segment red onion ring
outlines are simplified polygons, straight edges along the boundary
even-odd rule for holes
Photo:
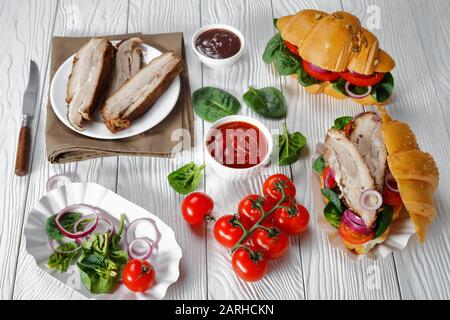
[[[111,235],[113,234],[115,229],[113,223],[108,219],[103,216],[103,215],[99,214],[98,217],[98,221],[96,226],[94,230],[84,238],[89,238],[93,233],[108,233]],[[88,215],[77,221],[74,226],[74,232],[76,233],[78,229],[79,224],[83,222],[85,220],[90,219],[89,217],[93,215]],[[83,238],[78,238],[74,240],[80,244],[82,243],[83,239]],[[102,225],[104,226],[103,228],[104,230],[101,229]]]
[[[152,244],[148,239],[144,238],[136,238],[131,241],[128,246],[128,254],[131,259],[138,259],[145,260],[149,259],[152,254],[153,249],[153,245]],[[137,245],[141,245],[141,250],[145,250],[145,252],[140,253],[136,252],[136,246],[139,246]]]
[[[370,94],[371,90],[372,90],[372,86],[368,86],[367,88],[367,92],[363,94],[359,94],[359,95],[352,92],[349,87],[352,85],[350,82],[346,81],[345,86],[345,90],[347,94],[347,95],[353,98],[363,98]]]
[[[383,202],[382,196],[379,192],[375,190],[369,189],[370,190],[365,190],[361,195],[359,200],[360,204],[363,209],[371,211],[376,210],[380,208]],[[369,196],[374,196],[377,200],[376,204],[373,205],[367,204],[367,200]]]
[[[144,223],[150,224],[154,231],[154,233],[153,237],[151,236],[147,236],[144,238],[155,241],[156,240],[157,232],[156,226],[154,221],[150,219],[146,218],[139,218],[141,219],[137,219],[130,223],[130,224],[127,228],[125,234],[125,239],[127,244],[129,245],[134,239],[139,238],[143,238],[142,236],[136,237],[135,232],[138,225]]]
[[[346,225],[351,229],[356,232],[364,234],[368,234],[372,232],[374,230],[371,228],[367,227],[362,219],[350,210],[348,209],[344,211],[344,213],[342,221]]]
[[[64,254],[70,254],[77,251],[81,249],[81,245],[76,242],[73,242],[77,244],[77,248],[72,250],[67,251],[63,251],[58,249],[59,245],[61,245],[61,243],[58,243],[58,245],[55,245],[56,240],[54,240],[48,239],[48,243],[51,249],[56,252]]]
[[[318,73],[325,74],[331,73],[332,71],[327,70],[320,67],[309,62],[305,60],[305,61],[309,66],[311,69],[312,70]]]
[[[330,189],[334,188],[330,186],[328,182],[328,181],[330,177],[335,181],[335,176],[333,170],[330,168],[329,167],[327,174],[325,178],[324,183],[325,188]]]
[[[90,205],[82,204],[77,204],[75,205],[67,206],[58,213],[55,219],[56,226],[61,233],[65,236],[69,238],[74,239],[82,238],[88,235],[96,228],[98,220],[98,212],[97,208]],[[59,220],[67,213],[77,211],[77,209],[81,209],[88,212],[95,217],[94,220],[89,227],[85,230],[78,232],[71,232],[63,228]]]
[[[54,189],[54,186],[59,182],[64,182],[64,185],[67,184],[71,183],[71,180],[67,175],[63,174],[56,174],[48,179],[46,185],[46,191],[49,192]]]
[[[399,193],[399,191],[397,183],[395,179],[391,173],[390,172],[386,174],[385,179],[385,184],[388,189],[393,192],[398,193]],[[392,186],[391,183],[395,182],[396,187]]]

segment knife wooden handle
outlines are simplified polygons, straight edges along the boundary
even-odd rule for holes
[[[23,126],[20,130],[18,141],[16,156],[15,173],[18,176],[23,176],[27,174],[28,170],[29,154],[31,142],[31,129],[27,126]]]

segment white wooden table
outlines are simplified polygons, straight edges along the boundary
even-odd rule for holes
[[[27,214],[43,194],[46,179],[56,173],[68,173],[77,180],[97,182],[156,214],[174,229],[184,254],[179,281],[168,290],[167,299],[383,299],[450,298],[450,193],[450,132],[450,65],[448,61],[450,49],[450,0],[426,0],[341,0],[165,0],[93,1],[71,0],[0,0],[0,285],[0,299],[81,299],[80,295],[39,269],[25,251],[22,229]],[[272,173],[283,172],[292,176],[298,189],[298,199],[310,209],[312,216],[309,230],[299,238],[292,238],[289,253],[279,261],[271,264],[269,275],[254,285],[237,280],[231,269],[227,252],[213,240],[211,225],[199,232],[193,232],[183,221],[180,215],[181,197],[170,188],[166,179],[168,173],[189,161],[202,163],[204,158],[201,139],[209,125],[196,117],[197,146],[170,159],[134,157],[113,157],[62,165],[50,165],[46,159],[44,134],[49,85],[50,46],[52,35],[79,36],[133,32],[154,33],[184,31],[191,86],[192,90],[208,85],[223,88],[240,97],[250,84],[258,87],[275,86],[283,90],[288,102],[287,122],[290,129],[303,132],[308,138],[309,150],[291,167],[271,167],[259,178],[237,183],[223,182],[207,167],[201,189],[211,195],[222,210],[220,214],[234,212],[239,200],[244,194],[259,192],[263,179]],[[435,155],[441,174],[441,182],[437,194],[438,215],[430,229],[426,244],[421,246],[415,236],[403,251],[395,253],[382,260],[354,262],[331,247],[315,222],[317,215],[311,208],[310,167],[313,146],[318,143],[336,116],[360,113],[363,108],[351,102],[334,100],[325,96],[311,96],[290,79],[277,77],[270,66],[264,64],[261,56],[267,41],[275,31],[271,19],[307,8],[315,8],[327,11],[347,10],[360,17],[365,26],[373,10],[381,10],[380,29],[371,30],[379,37],[382,46],[396,59],[394,100],[388,108],[392,115],[409,123],[417,135],[421,147]],[[243,32],[248,44],[246,52],[240,63],[219,73],[201,65],[190,48],[190,38],[198,28],[212,23],[231,24]],[[33,128],[33,145],[31,174],[20,178],[13,174],[16,144],[20,123],[21,104],[28,77],[29,58],[37,61],[41,74],[41,85]],[[280,127],[282,121],[262,120],[271,128]],[[241,112],[260,118],[243,105]]]

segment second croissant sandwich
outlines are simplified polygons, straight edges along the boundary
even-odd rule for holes
[[[386,52],[379,48],[378,38],[362,26],[360,20],[352,14],[345,12],[337,12],[330,14],[316,10],[303,10],[293,15],[285,16],[275,20],[275,25],[279,32],[269,40],[263,55],[265,63],[273,63],[279,75],[293,75],[306,90],[312,93],[324,93],[339,99],[351,98],[359,104],[382,105],[388,103],[391,97],[394,84],[394,80],[390,72],[395,66],[395,62]]]
[[[381,116],[373,112],[366,112],[353,117],[343,117],[336,119],[333,127],[328,130],[324,143],[323,155],[316,159],[313,165],[314,170],[321,175],[322,194],[325,202],[324,214],[329,223],[336,227],[346,247],[360,254],[366,253],[379,243],[383,242],[388,236],[390,225],[405,208],[416,229],[419,240],[424,242],[428,226],[432,223],[436,213],[434,194],[439,182],[439,171],[431,154],[420,151],[414,134],[406,123],[391,119],[385,111],[381,108]]]

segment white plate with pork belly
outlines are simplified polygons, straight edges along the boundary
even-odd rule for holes
[[[106,126],[101,114],[101,105],[96,109],[92,116],[92,120],[83,123],[83,128],[80,130],[73,126],[68,118],[68,104],[66,100],[67,87],[72,68],[72,64],[75,54],[65,61],[56,72],[50,87],[50,97],[53,110],[59,119],[69,128],[80,134],[90,137],[100,139],[120,139],[130,137],[144,132],[154,127],[167,117],[174,107],[179,97],[181,86],[180,77],[177,75],[167,89],[151,107],[148,111],[133,121],[131,125],[127,128],[113,133]],[[150,45],[141,44],[142,56],[142,65],[146,64],[163,53]],[[111,41],[114,46],[120,41]]]

